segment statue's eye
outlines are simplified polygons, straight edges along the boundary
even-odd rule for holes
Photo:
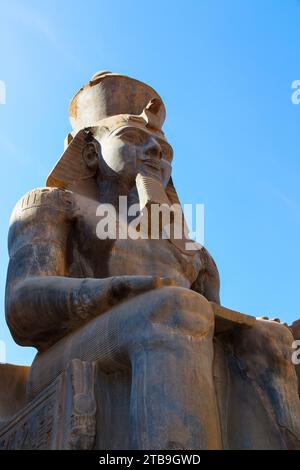
[[[140,144],[144,143],[145,139],[145,137],[138,132],[130,131],[129,131],[122,134],[121,138],[124,142],[129,143],[136,144]]]

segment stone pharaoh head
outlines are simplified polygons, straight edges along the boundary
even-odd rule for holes
[[[161,182],[163,186],[171,193],[173,188],[171,178],[171,163],[173,155],[172,147],[168,143],[161,129],[166,115],[165,107],[160,97],[150,86],[129,77],[104,71],[94,75],[89,83],[83,86],[73,98],[69,108],[70,119],[73,130],[67,137],[65,144],[65,151],[51,172],[47,180],[47,185],[65,188],[70,187],[74,182],[91,177],[98,171],[107,172],[110,176],[115,175],[126,181],[129,185],[133,185],[138,173],[143,173]]]

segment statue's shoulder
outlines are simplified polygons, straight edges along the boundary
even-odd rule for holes
[[[53,187],[41,187],[30,191],[23,196],[18,202],[14,208],[11,217],[11,223],[18,220],[34,219],[46,212],[57,211],[69,212],[72,213],[75,204],[74,199],[74,193],[71,191]]]
[[[35,189],[27,193],[19,200],[14,209],[11,216],[8,239],[9,256],[13,256],[20,248],[24,246],[41,242],[46,243],[51,243],[60,237],[62,232],[68,231],[70,224],[74,217],[74,194],[70,191],[57,188],[47,187]]]

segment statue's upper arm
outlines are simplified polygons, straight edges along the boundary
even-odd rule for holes
[[[27,277],[53,275],[66,275],[67,267],[66,255],[67,249],[67,242],[74,211],[73,195],[71,192],[55,188],[40,188],[27,193],[17,204],[11,216],[8,243],[10,260],[8,276],[8,281],[17,281]]]

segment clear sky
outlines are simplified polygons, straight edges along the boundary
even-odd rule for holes
[[[216,260],[221,275],[221,299],[223,305],[254,316],[278,316],[289,323],[300,318],[299,291],[300,239],[300,172],[299,149],[300,107],[291,103],[292,82],[300,78],[300,2],[296,0],[220,0],[150,1],[57,0],[33,1],[0,0],[0,79],[6,83],[6,105],[0,105],[1,208],[0,229],[0,338],[7,344],[7,362],[29,364],[34,356],[34,349],[17,347],[11,339],[5,323],[3,302],[7,264],[7,233],[9,216],[16,202],[27,191],[45,184],[45,178],[63,150],[63,139],[69,130],[68,105],[72,96],[96,71],[104,69],[129,75],[148,83],[158,91],[166,104],[167,116],[164,130],[174,148],[175,156],[173,175],[182,203],[205,203],[205,244]]]

